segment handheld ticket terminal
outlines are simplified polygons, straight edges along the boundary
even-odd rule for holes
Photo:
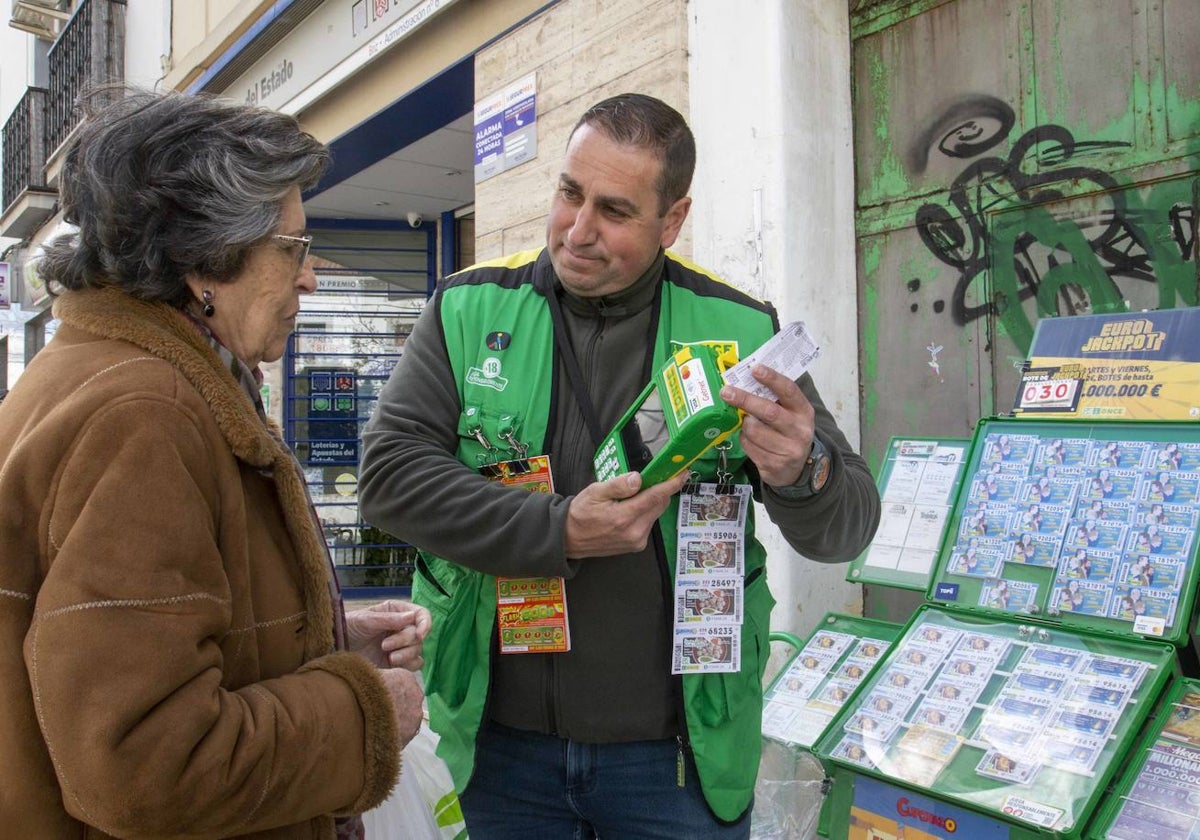
[[[704,344],[684,345],[660,369],[602,442],[593,460],[598,480],[603,481],[627,471],[639,471],[645,488],[678,474],[710,448],[726,440],[742,425],[741,413],[721,399],[718,393],[723,384],[723,372],[738,360],[730,350],[718,355],[714,348]]]

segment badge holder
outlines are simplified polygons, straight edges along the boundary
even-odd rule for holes
[[[560,576],[530,578],[496,577],[498,635],[501,654],[542,653],[557,653],[571,650],[565,591],[565,580]],[[468,431],[485,448],[478,471],[488,480],[532,492],[553,493],[553,484],[548,455],[527,456],[528,447],[516,439],[513,429],[503,429],[498,433],[515,459],[491,460],[504,452],[488,440],[481,426],[476,426]]]

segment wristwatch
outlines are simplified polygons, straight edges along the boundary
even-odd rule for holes
[[[831,473],[831,460],[828,451],[822,442],[814,436],[809,456],[803,469],[795,484],[785,487],[771,487],[772,491],[782,498],[791,500],[811,497],[818,494],[827,484]]]

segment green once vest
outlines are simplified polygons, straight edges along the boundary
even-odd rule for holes
[[[457,458],[473,468],[493,459],[470,432],[479,425],[488,441],[500,442],[508,431],[529,446],[529,455],[543,453],[554,365],[552,320],[544,298],[534,287],[535,275],[548,276],[546,257],[539,248],[456,274],[440,292],[439,316],[462,407]],[[424,678],[431,724],[440,737],[439,749],[461,793],[473,772],[475,742],[487,697],[496,610],[495,578],[423,552],[413,586],[413,599],[433,612],[433,627],[425,642]],[[761,744],[761,683],[769,652],[769,621],[774,602],[765,579],[765,550],[754,538],[753,508],[747,522],[745,615],[739,673],[682,676],[688,736],[706,799],[718,818],[734,821],[748,808],[757,774]],[[735,341],[743,358],[763,343],[776,331],[774,311],[668,253],[653,365],[662,365],[671,353],[671,342]],[[678,504],[676,499],[659,519],[669,566],[674,575]],[[735,434],[728,462],[736,481],[745,482],[744,456]],[[717,456],[711,452],[692,465],[704,481],[714,481]],[[514,338],[502,351],[488,349],[488,338],[503,333]]]

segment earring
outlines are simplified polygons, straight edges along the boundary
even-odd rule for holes
[[[213,304],[213,295],[211,291],[206,289],[202,291],[202,296],[204,303],[202,310],[204,316],[210,318],[215,314],[215,307]]]

